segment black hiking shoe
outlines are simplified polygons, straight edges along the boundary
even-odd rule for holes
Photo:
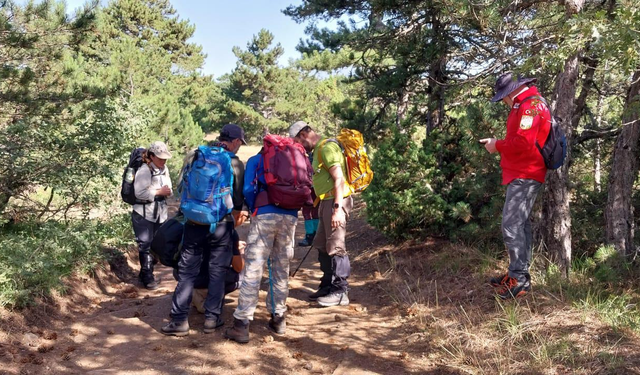
[[[308,298],[311,300],[316,300],[321,297],[323,297],[329,294],[330,292],[331,286],[324,286],[326,287],[321,287],[315,292],[309,295]]]
[[[503,285],[507,281],[508,277],[508,272],[504,274],[499,276],[494,277],[490,279],[490,283],[492,286],[497,288]]]
[[[306,234],[304,239],[302,241],[298,242],[298,246],[304,246],[304,247],[308,246],[312,246],[315,235],[315,233],[311,234]]]
[[[285,334],[286,330],[286,326],[285,313],[284,313],[280,316],[276,314],[272,314],[272,316],[268,323],[268,328],[275,333],[281,335]]]
[[[233,327],[226,330],[224,334],[225,338],[232,340],[239,343],[249,343],[249,322],[245,323],[238,319],[234,318],[234,323]]]
[[[162,277],[154,277],[153,279],[148,282],[141,281],[146,289],[151,290],[157,290],[162,279],[160,278]]]
[[[205,319],[204,325],[204,329],[203,330],[205,334],[213,333],[216,329],[224,325],[224,322],[219,316],[215,318],[209,318]]]
[[[507,277],[506,281],[502,286],[497,292],[499,297],[504,300],[512,298],[514,299],[526,295],[530,290],[531,286],[530,279],[530,275],[525,275],[524,280],[520,280],[511,277]]]
[[[171,320],[169,323],[161,328],[161,332],[166,335],[171,336],[176,336],[181,337],[189,335],[189,326],[188,321],[179,322]]]
[[[339,291],[335,291],[325,296],[317,298],[317,301],[320,306],[327,307],[336,306],[338,305],[345,306],[349,305],[349,301],[348,294],[345,290],[345,292]]]

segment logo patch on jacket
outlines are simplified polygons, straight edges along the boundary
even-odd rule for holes
[[[523,130],[527,130],[531,128],[533,123],[534,117],[529,115],[523,115],[520,122],[520,128]]]

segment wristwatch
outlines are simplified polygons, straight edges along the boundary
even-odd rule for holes
[[[333,205],[333,209],[338,209],[342,206],[338,203],[334,203]]]

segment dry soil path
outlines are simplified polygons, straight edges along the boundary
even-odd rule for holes
[[[54,352],[38,369],[44,373],[123,374],[263,374],[291,373],[302,374],[397,374],[422,371],[407,361],[403,349],[406,345],[400,327],[402,321],[392,316],[385,316],[378,313],[385,301],[375,285],[377,281],[372,270],[358,269],[357,254],[352,263],[354,270],[351,280],[350,305],[346,307],[321,308],[307,299],[307,295],[314,290],[320,277],[316,251],[312,250],[297,274],[290,282],[290,293],[288,301],[287,333],[283,336],[273,335],[266,327],[269,316],[264,304],[266,293],[265,275],[260,296],[260,303],[250,329],[251,342],[243,345],[228,341],[223,336],[223,331],[233,323],[232,315],[237,303],[238,290],[227,296],[223,316],[226,326],[211,334],[204,334],[202,330],[204,316],[193,309],[189,318],[191,328],[189,336],[181,338],[163,336],[158,330],[168,321],[172,293],[176,284],[168,267],[157,268],[163,280],[160,290],[148,291],[136,285],[134,278],[102,286],[103,293],[93,298],[85,313],[71,318],[68,325],[59,327]],[[348,246],[365,249],[370,235],[361,232],[349,240]],[[292,266],[297,266],[308,249],[297,246]],[[350,233],[359,232],[364,223],[356,221],[349,226]],[[304,225],[300,218],[296,238],[303,237]],[[129,275],[137,272],[137,266],[128,259]],[[239,228],[242,239],[248,228],[246,224]]]

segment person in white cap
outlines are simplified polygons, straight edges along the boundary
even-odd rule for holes
[[[326,307],[339,305],[344,306],[349,305],[348,290],[348,280],[351,270],[349,257],[346,247],[346,226],[353,204],[350,189],[346,181],[346,162],[340,146],[338,143],[323,137],[317,133],[304,121],[297,121],[290,126],[288,135],[298,143],[303,145],[308,153],[313,153],[314,157],[312,165],[314,171],[313,180],[313,188],[319,200],[319,223],[313,242],[313,247],[317,248],[319,252],[318,258],[323,275],[317,291],[309,295],[310,300],[316,300],[320,306]]]
[[[140,271],[139,278],[145,288],[152,290],[157,289],[160,280],[153,276],[154,259],[149,250],[156,231],[168,218],[166,198],[172,195],[172,184],[166,162],[172,156],[168,149],[166,144],[160,141],[155,141],[149,147],[143,157],[144,165],[139,168],[135,175],[134,184],[136,199],[143,203],[133,204],[132,222],[136,240],[139,250]]]

